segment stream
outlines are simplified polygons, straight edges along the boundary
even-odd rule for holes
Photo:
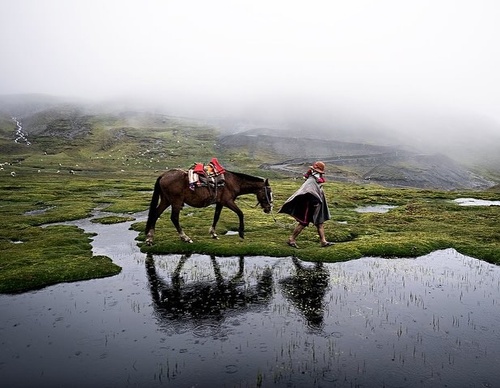
[[[16,127],[15,138],[14,142],[17,143],[24,142],[27,146],[31,145],[31,143],[28,139],[28,135],[23,129],[22,124],[21,122],[17,120],[18,119],[14,117],[12,118],[16,123]]]
[[[364,258],[343,263],[313,264],[292,258],[252,257],[213,257],[202,255],[169,255],[148,257],[137,248],[136,232],[129,230],[130,222],[111,225],[94,224],[88,219],[69,223],[96,234],[93,243],[93,254],[108,256],[124,269],[114,277],[57,285],[17,295],[0,295],[0,381],[2,387],[214,387],[492,387],[500,385],[500,268],[447,249],[414,259]],[[147,215],[134,215],[140,220]],[[228,235],[220,238],[239,238]]]

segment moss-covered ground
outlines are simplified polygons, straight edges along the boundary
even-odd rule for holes
[[[63,139],[40,137],[32,140],[32,146],[16,144],[8,136],[13,127],[9,120],[2,120],[0,131],[0,152],[2,156],[0,175],[0,293],[21,292],[53,284],[115,275],[121,270],[110,258],[93,256],[90,245],[92,236],[73,226],[40,226],[52,223],[85,218],[96,208],[104,207],[117,216],[103,218],[95,221],[105,223],[128,221],[132,214],[147,209],[156,177],[168,167],[188,167],[195,161],[206,161],[217,155],[221,163],[232,170],[270,178],[274,196],[274,213],[265,215],[257,206],[255,196],[243,196],[237,202],[245,214],[246,234],[243,240],[229,232],[237,230],[238,222],[236,215],[227,209],[223,210],[218,226],[219,240],[212,239],[208,232],[212,222],[214,208],[197,209],[185,207],[181,214],[181,225],[195,243],[189,244],[180,241],[166,211],[157,223],[155,245],[144,245],[144,222],[135,222],[132,227],[139,232],[137,242],[145,253],[182,253],[193,252],[220,255],[262,255],[278,257],[295,256],[303,260],[332,262],[350,260],[365,256],[400,257],[413,257],[450,247],[464,254],[496,264],[500,264],[500,206],[482,207],[462,207],[452,202],[454,198],[467,197],[500,201],[499,191],[453,192],[414,189],[386,188],[372,184],[362,185],[328,182],[324,187],[333,219],[325,224],[328,239],[337,244],[321,249],[315,227],[306,228],[297,241],[301,249],[291,248],[285,243],[295,224],[291,217],[277,213],[280,206],[302,183],[300,179],[285,178],[258,168],[260,158],[234,152],[229,156],[216,146],[216,130],[209,127],[189,125],[172,120],[159,121],[144,119],[134,126],[114,118],[92,122],[92,132],[83,138]],[[386,213],[358,213],[355,208],[367,205],[392,205],[396,207]]]
[[[226,208],[218,225],[219,240],[213,240],[208,233],[214,209],[199,209],[185,208],[181,220],[185,232],[196,241],[192,244],[185,244],[180,241],[166,212],[157,224],[155,244],[151,246],[142,245],[142,251],[154,253],[196,252],[219,255],[246,255],[295,256],[303,260],[332,262],[348,260],[366,256],[395,257],[416,257],[443,248],[455,248],[461,253],[494,263],[500,263],[500,237],[498,223],[500,212],[500,206],[482,207],[467,207],[459,206],[451,200],[464,196],[487,199],[499,199],[498,194],[481,192],[444,192],[410,189],[391,189],[373,185],[364,186],[341,183],[327,183],[324,188],[333,218],[325,224],[327,238],[336,243],[333,247],[320,248],[316,229],[312,226],[305,229],[297,240],[300,249],[288,247],[286,241],[296,223],[290,216],[276,213],[282,203],[300,186],[300,180],[272,180],[275,203],[274,215],[267,215],[254,206],[254,197],[243,198],[238,202],[244,211],[246,219],[246,237],[242,240],[235,234],[224,235],[229,231],[235,231],[238,224],[237,216]],[[392,205],[396,207],[386,213],[360,213],[355,208],[367,205]],[[142,222],[134,226],[141,232],[140,239],[144,239]]]
[[[245,214],[246,233],[244,240],[229,232],[237,230],[238,222],[236,215],[227,209],[223,210],[218,226],[219,240],[212,239],[209,234],[214,209],[210,207],[201,209],[185,207],[181,214],[181,222],[185,232],[193,238],[194,244],[182,243],[171,223],[168,209],[157,222],[155,245],[149,247],[144,244],[144,221],[132,225],[139,233],[138,242],[145,253],[181,253],[194,252],[219,255],[265,255],[278,257],[294,255],[304,260],[333,262],[353,259],[365,256],[401,257],[415,257],[439,249],[452,247],[465,254],[493,263],[500,263],[500,235],[498,225],[500,207],[459,207],[452,199],[465,196],[499,201],[499,195],[492,192],[441,192],[411,189],[392,189],[371,185],[364,186],[332,182],[324,186],[333,218],[326,223],[327,237],[337,245],[320,249],[315,227],[306,228],[298,239],[299,249],[288,247],[285,243],[295,224],[291,217],[277,213],[278,208],[300,184],[300,180],[274,179],[272,183],[275,201],[274,214],[265,214],[257,207],[255,196],[243,196],[237,201]],[[108,258],[92,256],[90,242],[93,237],[72,226],[52,226],[41,228],[41,225],[88,217],[93,209],[105,206],[107,211],[117,212],[117,217],[98,218],[97,222],[111,223],[129,220],[132,213],[148,209],[152,186],[156,176],[153,172],[149,177],[142,175],[127,178],[107,177],[109,178],[33,174],[14,178],[3,174],[0,179],[2,201],[0,207],[0,291],[11,292],[42,287],[49,284],[114,275],[121,270]],[[397,206],[386,213],[358,213],[355,207],[375,204]]]

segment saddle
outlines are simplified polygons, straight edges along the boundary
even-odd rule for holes
[[[196,187],[207,187],[211,188],[220,187],[224,186],[225,182],[225,178],[224,176],[225,170],[220,164],[216,158],[212,158],[210,162],[206,164],[200,163],[198,162],[193,164],[188,170],[189,186],[191,190],[195,190]]]

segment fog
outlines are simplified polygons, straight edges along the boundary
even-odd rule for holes
[[[0,5],[0,94],[37,93],[103,100],[142,101],[181,114],[201,114],[215,116],[246,116],[279,123],[302,123],[314,117],[317,122],[330,123],[335,122],[351,128],[385,128],[432,133],[444,127],[452,132],[470,129],[470,125],[454,126],[447,117],[474,117],[473,131],[480,129],[491,134],[498,130],[500,119],[500,46],[497,41],[500,34],[500,3],[495,0],[434,0],[430,1],[368,0],[339,1],[187,0],[179,1],[157,0],[1,0]],[[445,126],[435,124],[443,117],[447,118]],[[454,118],[451,122],[462,123],[461,119]]]

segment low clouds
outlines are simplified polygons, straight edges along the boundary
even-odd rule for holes
[[[352,101],[354,105],[389,111],[403,105],[429,105],[470,112],[500,120],[500,74],[500,49],[498,45],[500,6],[495,0],[462,1],[448,0],[410,2],[393,0],[369,1],[268,1],[258,0],[250,1],[84,0],[5,0],[0,5],[0,49],[3,59],[0,64],[0,93],[40,93],[101,98],[134,95],[201,105],[209,104],[221,112],[260,101],[267,103],[296,99],[303,101]]]

